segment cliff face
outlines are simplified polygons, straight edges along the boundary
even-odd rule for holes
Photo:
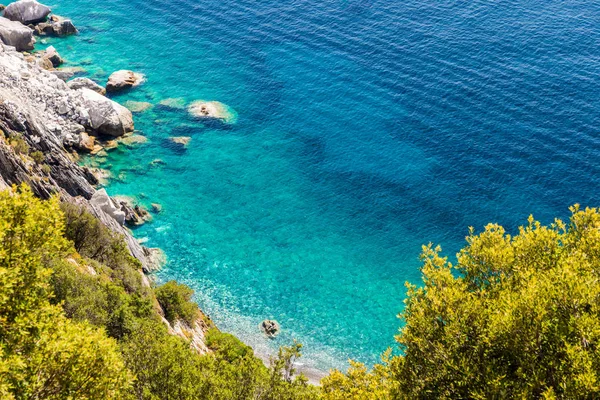
[[[95,135],[108,134],[115,136],[134,130],[131,112],[107,98],[85,88],[73,89],[51,72],[40,68],[36,63],[28,62],[24,56],[13,48],[0,43],[0,129],[3,134],[0,138],[0,187],[27,182],[38,197],[45,198],[57,193],[64,201],[76,203],[85,207],[111,229],[124,236],[131,254],[142,262],[144,270],[149,271],[156,268],[155,253],[139,245],[128,230],[90,201],[96,191],[94,187],[98,182],[90,170],[77,165],[72,150],[87,133]],[[16,142],[26,143],[26,148],[15,146]],[[39,151],[36,161],[31,155]]]

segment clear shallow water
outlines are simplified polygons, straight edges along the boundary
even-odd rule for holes
[[[546,223],[556,216],[567,216],[569,204],[597,205],[599,190],[600,5],[587,1],[312,1],[153,1],[61,1],[54,11],[72,17],[82,35],[52,42],[71,65],[82,65],[91,77],[103,83],[112,70],[126,68],[145,73],[148,79],[144,85],[115,99],[158,102],[166,98],[219,100],[238,111],[238,123],[230,127],[199,124],[180,111],[157,107],[136,116],[136,126],[150,141],[142,147],[112,151],[105,164],[117,178],[108,187],[109,193],[137,196],[143,203],[161,203],[164,211],[135,232],[137,237],[165,250],[170,262],[158,275],[159,280],[178,279],[195,288],[198,302],[220,326],[265,353],[295,338],[305,344],[306,364],[317,368],[344,367],[349,356],[371,364],[392,341],[400,323],[395,316],[403,309],[404,281],[419,282],[419,246],[430,241],[442,244],[450,255],[460,248],[468,226],[482,227],[486,222],[499,222],[513,230],[531,213]],[[275,341],[267,341],[256,328],[265,317],[279,320],[285,332]],[[180,152],[167,141],[168,136],[192,136],[188,151]],[[149,167],[154,159],[162,159],[165,165]]]

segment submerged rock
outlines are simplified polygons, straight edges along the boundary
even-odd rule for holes
[[[191,137],[181,136],[177,137],[170,137],[169,140],[180,148],[185,149],[187,148],[190,141],[191,141]]]
[[[159,105],[165,108],[177,110],[181,110],[185,109],[185,99],[183,98],[169,98],[159,101]]]
[[[10,4],[4,9],[3,16],[8,19],[13,21],[17,21],[25,25],[32,24],[45,21],[47,17],[51,12],[51,9],[47,6],[40,3],[34,0],[20,0]]]
[[[89,78],[80,77],[71,80],[66,83],[72,89],[77,89],[86,88],[103,95],[106,93],[106,90],[101,86]]]
[[[145,136],[139,135],[132,135],[121,138],[120,138],[118,142],[128,147],[132,147],[138,145],[146,143],[148,140]]]
[[[273,338],[276,337],[280,332],[280,327],[277,321],[273,320],[265,320],[260,324],[260,328],[269,338]]]
[[[76,91],[81,93],[82,100],[89,115],[90,127],[101,134],[116,137],[121,136],[134,130],[134,125],[132,115],[128,109],[113,101],[103,96],[98,93],[86,88],[83,88]]]
[[[160,213],[162,210],[162,205],[161,205],[157,203],[152,203],[151,206],[154,213]]]
[[[111,74],[106,85],[107,92],[116,92],[131,88],[140,85],[144,80],[144,75],[128,70],[120,70]]]
[[[124,106],[134,113],[140,113],[145,111],[153,107],[154,106],[150,103],[146,102],[141,102],[129,100],[124,103]]]
[[[192,103],[188,108],[188,112],[194,117],[199,119],[216,120],[227,123],[235,123],[237,117],[234,111],[226,105],[217,101],[206,101],[200,100]]]
[[[6,18],[0,17],[0,41],[9,46],[15,47],[17,51],[25,51],[34,49],[35,40],[33,36],[33,30],[16,21],[12,21]]]

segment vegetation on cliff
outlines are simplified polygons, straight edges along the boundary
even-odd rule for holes
[[[295,375],[294,362],[300,355],[301,344],[283,347],[267,369],[250,348],[234,337],[211,327],[204,338],[212,353],[202,355],[191,349],[189,341],[170,333],[166,320],[192,324],[201,313],[191,301],[191,289],[172,281],[156,289],[144,284],[139,262],[131,257],[121,239],[80,208],[59,202],[55,197],[45,202],[35,198],[28,186],[0,193],[0,397],[10,399],[66,399],[309,399],[500,398],[592,398],[600,396],[600,284],[600,213],[595,209],[573,208],[570,221],[543,226],[531,218],[516,236],[509,236],[500,225],[488,225],[480,235],[471,231],[455,265],[440,255],[440,249],[430,245],[423,248],[423,286],[409,286],[405,312],[401,315],[404,325],[396,339],[402,355],[383,354],[383,362],[371,370],[353,361],[348,372],[332,371],[319,388],[307,384],[305,377]]]

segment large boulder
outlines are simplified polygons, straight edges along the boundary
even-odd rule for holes
[[[6,18],[0,17],[0,41],[9,46],[15,47],[17,51],[25,51],[34,49],[35,40],[33,36],[33,30],[18,22],[12,21]]]
[[[77,91],[80,92],[83,105],[89,116],[90,128],[101,134],[116,137],[121,136],[134,130],[134,126],[132,114],[128,109],[98,93],[87,88],[82,88]]]
[[[94,206],[95,206],[114,219],[119,225],[124,225],[126,216],[125,212],[121,210],[120,205],[115,204],[111,198],[108,195],[105,189],[100,189],[95,192],[89,202]]]
[[[144,75],[128,70],[120,70],[110,74],[106,87],[107,92],[116,92],[131,88],[132,87],[140,85],[144,80]]]
[[[42,57],[50,61],[53,67],[55,68],[59,66],[63,63],[63,59],[54,47],[55,46],[49,46],[44,52]]]
[[[75,90],[83,88],[87,88],[102,95],[106,94],[106,90],[101,86],[92,80],[88,78],[82,77],[78,77],[80,78],[75,78],[67,82],[67,84],[70,88]]]
[[[17,21],[25,25],[32,24],[45,21],[51,10],[50,8],[34,0],[19,0],[8,5],[3,12],[3,16],[8,19],[13,21]]]
[[[37,35],[44,36],[54,36],[61,37],[75,34],[79,33],[77,29],[74,25],[71,20],[66,18],[55,15],[52,15],[49,21],[47,22],[40,23],[35,26],[35,31]]]
[[[274,320],[269,320],[267,319],[262,322],[259,326],[262,331],[270,338],[275,338],[280,332],[280,326],[278,322]]]

